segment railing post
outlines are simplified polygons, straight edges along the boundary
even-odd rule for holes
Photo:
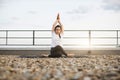
[[[89,49],[88,53],[91,53],[91,48],[90,50],[91,46],[91,30],[89,30]]]
[[[116,30],[117,34],[117,41],[116,39],[117,43],[116,41],[116,47],[119,47],[119,38],[118,34],[119,36],[118,30]]]
[[[33,30],[33,45],[35,45],[35,30]]]
[[[8,30],[6,30],[6,45],[8,45]]]

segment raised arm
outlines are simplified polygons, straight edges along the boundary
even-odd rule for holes
[[[64,32],[64,28],[63,25],[60,20],[60,16],[58,12],[57,18],[58,22],[62,29],[62,34]]]
[[[61,25],[62,30],[62,34],[64,31],[64,27],[60,20],[58,20],[59,25]]]
[[[58,22],[57,18],[52,27],[52,32],[54,32],[54,29]]]
[[[64,32],[64,28],[60,20],[60,16],[58,12],[58,14],[56,20],[53,25],[52,27],[52,31],[54,31],[54,29],[57,24],[58,22],[60,26],[61,25],[62,30],[62,34]]]

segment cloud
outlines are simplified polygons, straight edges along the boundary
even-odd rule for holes
[[[75,9],[71,9],[73,10],[66,12],[69,14],[84,14],[88,13],[90,9],[88,8],[90,7],[84,6],[79,6]]]
[[[106,10],[107,10],[120,11],[120,0],[103,0],[104,2],[103,8]]]
[[[11,19],[17,21],[15,20],[19,20],[19,18],[17,17],[11,17]]]
[[[36,11],[31,11],[33,10],[27,12],[30,14],[36,14],[38,12]]]
[[[2,8],[4,3],[3,4],[3,0],[0,0],[0,8]]]

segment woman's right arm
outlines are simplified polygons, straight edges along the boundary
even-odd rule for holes
[[[57,18],[52,27],[52,32],[54,32],[54,29],[58,22]]]

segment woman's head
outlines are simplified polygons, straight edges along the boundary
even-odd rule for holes
[[[56,34],[60,34],[62,30],[61,26],[59,25],[57,25],[54,30]]]

